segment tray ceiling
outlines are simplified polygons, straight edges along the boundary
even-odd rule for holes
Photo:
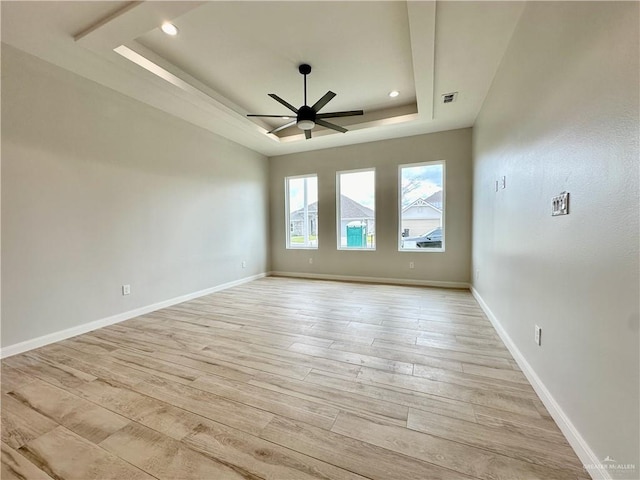
[[[2,2],[2,41],[265,154],[274,155],[472,126],[524,6],[521,2],[354,2],[63,2]],[[287,110],[266,95],[274,92],[297,107],[303,104],[303,80],[296,67],[301,63],[309,63],[313,69],[307,80],[310,105],[330,89],[338,94],[324,109],[328,111],[365,109],[365,116],[335,119],[351,131],[344,134],[322,129],[314,130],[314,138],[306,141],[301,131],[294,127],[282,131],[280,136],[266,134],[267,130],[287,121],[277,119],[273,122],[246,118],[246,113],[287,114]],[[163,33],[159,27],[166,20],[176,25],[180,31],[174,38]],[[458,91],[455,103],[442,104],[441,94]],[[392,99],[387,94],[396,89],[401,95]]]

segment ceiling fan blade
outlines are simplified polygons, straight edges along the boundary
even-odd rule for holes
[[[287,115],[269,115],[251,114],[247,114],[247,117],[255,117],[274,118],[289,119],[293,118],[293,116]]]
[[[283,105],[292,111],[297,114],[298,113],[298,109],[297,109],[293,106],[275,94],[268,94],[268,96],[269,96]]]
[[[352,110],[354,111],[349,111],[335,112],[329,113],[317,114],[316,118],[331,118],[351,116],[355,116],[362,115],[364,114],[363,110]]]
[[[287,123],[268,132],[269,134],[273,134],[292,126],[296,124],[297,121],[295,120],[292,121]]]
[[[305,130],[305,137],[307,140],[312,138],[311,130]]]
[[[347,129],[337,125],[320,119],[316,119],[315,123],[318,125],[344,133],[348,131]]]
[[[329,91],[322,97],[311,107],[316,113],[322,108],[332,99],[337,95],[333,92]]]

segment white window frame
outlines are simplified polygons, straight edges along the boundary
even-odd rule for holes
[[[307,174],[285,177],[285,227],[286,249],[303,250],[317,250],[319,245],[319,232],[316,236],[316,245],[299,245],[291,243],[291,224],[289,202],[290,197],[289,186],[289,180],[315,178],[316,180],[316,185],[318,185],[318,175],[314,173],[312,174]],[[305,204],[308,208],[307,195],[307,189],[305,184]],[[304,222],[304,228],[308,229],[307,222]],[[318,201],[318,218],[319,216],[319,198]],[[318,225],[316,225],[316,230],[318,230]]]
[[[340,175],[345,174],[363,172],[368,172],[372,171],[374,175],[374,223],[376,222],[377,212],[377,198],[376,183],[377,173],[375,167],[359,169],[336,171],[336,223],[337,249],[344,251],[376,251],[377,247],[377,224],[376,227],[376,235],[375,246],[370,248],[364,248],[342,247],[341,242],[341,194]]]
[[[398,165],[398,222],[397,226],[398,248],[398,252],[421,253],[440,253],[445,252],[447,232],[445,227],[446,223],[446,193],[447,189],[446,182],[446,160],[438,160],[432,161],[415,163]],[[443,239],[441,248],[402,248],[402,242],[403,239],[401,230],[402,226],[402,168],[408,168],[428,165],[442,165],[442,176],[443,180],[442,191],[442,223]]]

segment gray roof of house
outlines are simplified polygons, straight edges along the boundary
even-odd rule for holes
[[[409,210],[412,207],[423,202],[440,211],[442,211],[442,190],[441,190],[427,197],[421,197],[416,199],[412,202],[403,208],[403,211]]]
[[[317,213],[318,207],[318,202],[314,202],[314,203],[308,205],[308,212],[311,213]],[[302,208],[291,212],[291,217],[298,216],[302,216],[304,213],[304,209]]]
[[[342,219],[372,219],[376,216],[373,210],[363,205],[344,195],[341,195],[341,215]]]
[[[442,194],[442,190],[439,190],[425,199],[425,201],[429,203],[437,206],[440,205],[441,207],[443,199]]]
[[[363,205],[344,195],[341,195],[341,215],[343,219],[373,219],[375,215],[373,210]],[[316,213],[318,209],[318,201],[308,205],[308,213]],[[291,213],[291,217],[302,216],[304,212],[304,209],[299,209]]]

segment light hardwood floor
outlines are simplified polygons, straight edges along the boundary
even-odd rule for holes
[[[168,308],[7,359],[2,361],[2,479],[293,479],[372,479],[389,480],[486,479],[578,479],[590,478],[468,291],[291,279],[270,277]]]

